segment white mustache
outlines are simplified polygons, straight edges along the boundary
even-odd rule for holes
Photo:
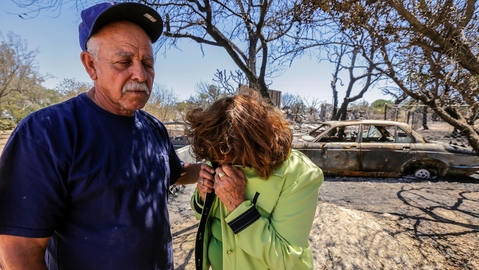
[[[149,94],[150,92],[146,82],[142,82],[130,81],[132,82],[128,82],[123,86],[122,91],[124,93],[128,92],[129,91],[143,91],[147,93],[145,94]]]

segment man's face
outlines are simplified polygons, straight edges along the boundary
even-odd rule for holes
[[[93,38],[95,43],[97,57],[93,57],[93,64],[94,68],[89,72],[90,76],[95,82],[95,102],[108,111],[120,115],[133,115],[134,111],[143,108],[148,100],[151,93],[154,76],[154,60],[152,46],[149,38],[142,28],[133,23],[125,21],[118,21],[110,24],[101,29]]]

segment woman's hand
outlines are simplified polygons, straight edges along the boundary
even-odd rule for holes
[[[204,202],[206,197],[206,193],[210,193],[213,192],[214,184],[214,173],[215,173],[214,169],[207,164],[202,162],[197,185],[197,188],[200,194],[202,201],[203,202]]]
[[[229,165],[222,165],[216,169],[216,174],[214,180],[214,185],[215,193],[226,207],[230,213],[231,212],[245,200],[246,179],[243,172],[241,170]]]

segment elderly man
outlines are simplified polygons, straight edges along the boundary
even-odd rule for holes
[[[156,119],[140,109],[146,104],[150,95],[154,78],[154,56],[152,45],[162,33],[162,20],[155,10],[137,3],[102,3],[84,10],[79,30],[82,62],[95,86],[89,91],[63,103],[46,108],[30,115],[21,122],[12,134],[0,159],[0,269],[173,269],[172,241],[167,208],[167,193],[169,185],[196,183],[200,164],[184,164],[177,156],[164,126]]]

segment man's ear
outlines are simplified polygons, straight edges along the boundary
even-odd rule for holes
[[[92,80],[96,80],[97,78],[96,64],[95,60],[91,54],[85,51],[83,51],[80,56],[81,60],[82,63],[86,71],[89,75],[89,76]]]

